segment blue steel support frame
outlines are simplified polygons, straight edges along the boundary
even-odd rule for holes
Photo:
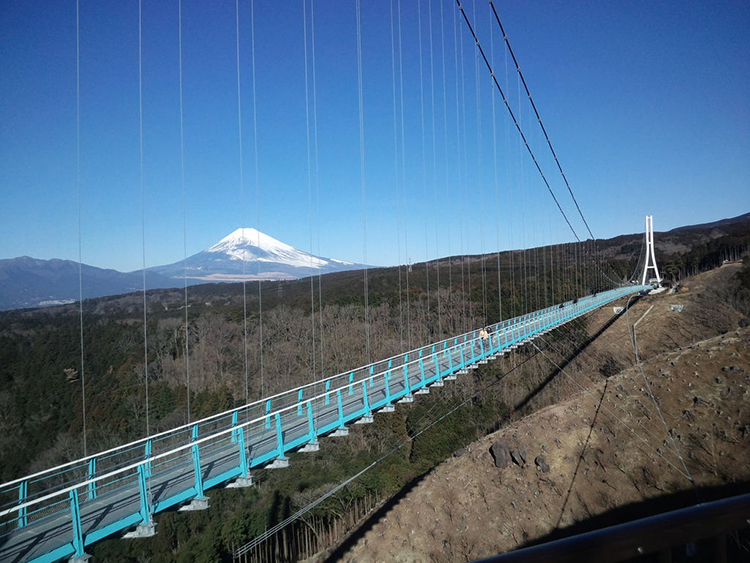
[[[70,501],[72,532],[72,545],[74,550],[73,557],[82,557],[84,554],[84,540],[81,522],[80,508],[77,489],[74,489],[69,492]]]
[[[339,428],[345,428],[343,409],[343,404],[342,397],[340,389],[336,391],[337,397],[338,412],[338,416]]]
[[[391,364],[391,360],[389,360],[388,369],[385,374],[384,380],[386,399],[386,405],[392,405],[392,399],[390,389],[390,380],[392,375]]]
[[[284,458],[284,444],[283,433],[280,414],[277,412],[275,415],[277,439],[278,458]]]
[[[194,468],[195,492],[197,498],[204,498],[203,477],[200,458],[200,450],[198,444],[194,444],[191,449]],[[195,443],[199,436],[199,428],[198,424],[195,424],[192,429],[192,439]]]
[[[238,427],[232,433],[232,441],[238,444],[240,477],[249,477],[249,467],[247,457],[247,451],[245,441],[245,427]],[[238,414],[236,410],[232,417],[232,425],[237,427],[238,421]]]
[[[146,462],[138,466],[138,480],[139,486],[140,508],[141,524],[146,525],[151,523],[151,514],[152,512],[149,500],[147,480],[149,478],[150,470],[146,467],[150,465],[150,461],[146,461]]]
[[[315,429],[313,408],[312,405],[312,401],[307,401],[308,425],[309,430],[308,433],[308,440],[311,442],[315,442],[317,439],[317,434]]]

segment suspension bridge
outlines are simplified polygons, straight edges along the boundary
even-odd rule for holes
[[[130,537],[147,536],[155,534],[154,514],[184,503],[183,510],[208,508],[207,489],[219,486],[237,487],[252,486],[251,469],[261,467],[283,467],[288,465],[288,451],[315,451],[319,437],[347,435],[347,424],[371,423],[374,413],[392,411],[396,403],[414,401],[414,395],[425,393],[497,357],[588,312],[625,296],[650,290],[652,285],[630,285],[570,301],[492,325],[485,335],[477,330],[343,373],[165,432],[3,484],[0,493],[4,501],[0,514],[6,531],[0,538],[0,560],[50,562],[66,557],[83,558],[86,545],[136,526]]]
[[[492,126],[494,183],[498,185],[495,97],[504,105],[508,115],[505,136],[514,128],[519,136],[518,150],[551,197],[553,213],[559,213],[576,240],[576,258],[558,268],[558,275],[582,278],[568,286],[584,288],[585,268],[597,279],[585,292],[529,312],[503,320],[500,304],[498,319],[490,323],[485,306],[483,325],[473,330],[425,345],[279,393],[153,435],[148,430],[143,438],[0,484],[0,561],[46,563],[68,558],[75,562],[87,560],[86,548],[105,538],[123,534],[127,538],[148,537],[156,534],[156,515],[167,510],[200,510],[209,508],[212,487],[253,487],[252,471],[261,468],[283,468],[289,465],[288,453],[318,451],[321,436],[347,436],[349,425],[370,423],[376,414],[392,412],[398,403],[409,403],[436,386],[440,387],[546,333],[621,298],[650,291],[660,280],[654,256],[653,222],[647,217],[644,263],[640,282],[614,281],[601,269],[606,262],[577,233],[543,169],[533,139],[524,134],[523,121],[495,70],[494,44],[483,45],[476,22],[476,4],[470,14],[459,0],[452,6],[456,85],[456,128],[459,181],[467,188],[466,114],[463,82],[468,82],[457,58],[463,56],[464,28],[467,44],[474,47],[477,124],[482,120],[478,78],[483,63],[491,90]],[[396,63],[396,51],[401,51],[401,19],[395,27],[391,1],[391,43],[395,178],[405,193],[407,167],[403,89],[403,62]],[[540,144],[550,150],[551,158],[591,239],[595,238],[578,204],[529,91],[494,4],[489,2],[488,22],[497,25],[519,77],[518,96],[520,104],[522,86],[543,135]],[[317,170],[317,123],[307,87],[311,81],[314,101],[315,69],[308,78],[308,42],[305,34],[308,180],[312,194],[311,170]],[[366,195],[364,142],[360,5],[357,1],[360,163],[362,192]],[[433,176],[437,178],[436,110],[433,83],[431,141]],[[446,161],[448,157],[445,67],[446,47],[442,45],[443,112]],[[143,190],[143,105],[142,78],[139,74],[141,184]],[[238,106],[240,102],[239,6],[237,10],[237,72]],[[424,99],[422,94],[422,167],[426,169]],[[482,177],[481,128],[477,130],[478,180]],[[78,118],[78,156],[80,177],[80,92],[77,92]],[[364,273],[364,310],[367,319],[368,286],[367,269]],[[430,49],[433,41],[432,4],[428,2]],[[242,150],[241,107],[238,107],[240,154]],[[144,338],[146,330],[146,279],[144,274]],[[420,11],[419,38],[421,84],[422,28]],[[401,103],[397,103],[397,67],[400,75]],[[180,66],[180,117],[182,121],[182,70]],[[139,2],[139,73],[141,52],[140,6]],[[253,38],[253,89],[255,85],[255,46]],[[483,215],[482,203],[470,213]],[[404,271],[408,292],[410,266]],[[244,165],[240,156],[240,189]],[[83,316],[81,312],[81,345],[83,349]],[[439,20],[445,25],[441,3]],[[80,74],[80,51],[76,71]],[[185,315],[187,327],[187,283]],[[430,50],[430,69],[434,61]]]

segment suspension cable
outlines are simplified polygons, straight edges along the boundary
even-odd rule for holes
[[[317,254],[321,255],[320,242],[320,177],[317,108],[317,72],[315,38],[315,19],[314,0],[310,0],[310,38],[311,42],[312,72],[313,129],[315,180],[315,222],[317,233]],[[318,274],[319,340],[319,369],[321,376],[325,373],[324,336],[322,281],[323,277],[320,268]]]
[[[82,438],[83,456],[87,457],[87,425],[85,387],[85,360],[83,312],[82,269],[82,206],[81,165],[81,107],[80,84],[80,0],[76,0],[76,175],[78,219],[78,262],[79,318],[80,354],[81,378],[82,416]]]
[[[305,97],[306,137],[307,165],[308,203],[309,242],[310,254],[309,258],[310,266],[310,310],[311,332],[311,360],[312,380],[317,382],[317,371],[315,301],[315,277],[313,273],[314,266],[313,249],[313,183],[312,144],[311,133],[309,71],[308,36],[307,0],[302,0],[303,29],[304,71],[305,85],[304,89]]]
[[[244,183],[244,162],[242,112],[241,69],[240,44],[240,33],[239,0],[235,0],[235,31],[236,63],[237,103],[238,135],[238,157],[241,225],[242,240],[245,241],[245,206]],[[244,385],[244,398],[245,404],[249,403],[249,373],[248,350],[247,298],[246,279],[246,267],[247,253],[242,254],[242,281],[243,303],[243,363],[245,380]]]
[[[254,0],[250,0],[251,46],[252,103],[253,127],[253,141],[254,187],[256,210],[256,245],[260,250],[261,208],[259,172],[258,125],[256,74],[256,56]],[[260,389],[259,398],[265,397],[264,360],[263,321],[262,294],[262,282],[260,274],[260,261],[257,261],[258,322],[259,354]]]
[[[417,0],[418,43],[419,74],[420,92],[420,113],[421,119],[420,124],[421,142],[422,196],[424,201],[427,202],[427,176],[426,153],[425,101],[424,96],[423,42],[422,23],[422,15],[421,0]],[[428,222],[426,214],[425,216],[424,230],[425,232],[425,264],[426,284],[428,315],[429,319],[429,263],[428,240],[427,236]],[[408,345],[411,349],[411,338]],[[411,321],[409,325],[411,328]]]
[[[502,307],[502,288],[500,251],[501,245],[500,227],[501,195],[498,171],[497,130],[496,102],[494,94],[491,94],[492,137],[493,155],[493,176],[495,203],[496,207],[495,213],[496,217],[496,239],[497,253],[496,251],[497,265],[498,303],[498,322],[502,322],[503,318]],[[493,36],[491,33],[490,38],[490,57],[494,62],[494,43]]]
[[[434,47],[432,2],[428,2],[429,26],[430,77],[431,103],[432,147],[432,204],[434,208],[434,212],[436,271],[436,284],[437,288],[435,292],[438,323],[438,339],[442,339],[442,314],[440,304],[440,263],[438,226],[439,222],[437,180],[437,144],[435,90]],[[428,316],[429,314],[429,292],[428,290]],[[430,327],[433,327],[432,320],[430,318]],[[425,236],[426,242],[428,237],[426,231]],[[430,334],[434,333],[434,330],[430,329]]]
[[[183,231],[183,253],[185,262],[183,271],[184,283],[184,297],[185,323],[184,328],[185,350],[186,380],[186,391],[187,423],[191,422],[191,403],[189,329],[187,266],[187,197],[185,178],[185,162],[183,84],[183,47],[182,34],[183,30],[182,21],[182,0],[178,0],[178,53],[179,87],[179,114],[181,187],[182,199]]]
[[[145,414],[146,436],[150,436],[149,401],[148,346],[147,313],[146,270],[146,221],[145,202],[146,196],[144,158],[144,130],[143,107],[143,83],[142,60],[143,49],[142,42],[142,0],[138,1],[138,85],[139,95],[138,99],[139,105],[139,158],[141,201],[142,260],[142,289],[143,305],[144,373],[146,410]]]
[[[369,297],[367,255],[367,195],[366,184],[365,151],[364,110],[362,52],[361,23],[361,0],[356,0],[356,28],[358,95],[359,123],[360,180],[360,184],[362,203],[363,237],[363,248],[364,266],[363,270],[364,284],[364,309],[365,331],[365,349],[366,363],[371,362],[370,326]]]
[[[392,102],[394,149],[394,182],[396,189],[396,197],[397,201],[396,210],[397,255],[398,285],[399,311],[400,349],[405,350],[404,332],[402,281],[401,240],[401,214],[402,210],[399,153],[399,138],[398,107],[396,93],[396,69],[395,46],[394,13],[394,0],[390,0],[390,28],[391,62]],[[399,33],[400,31],[400,0],[399,2]]]

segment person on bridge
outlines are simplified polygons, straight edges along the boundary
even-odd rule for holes
[[[488,342],[489,340],[489,334],[487,328],[482,328],[480,331],[479,335],[482,340],[484,340],[484,342]]]

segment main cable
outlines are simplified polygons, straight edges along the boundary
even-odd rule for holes
[[[584,223],[590,236],[594,239],[595,238],[584,216],[561,165],[533,99],[517,59],[510,43],[495,6],[493,0],[488,0],[496,21],[500,29],[509,52],[516,67],[516,69],[533,110],[561,175],[580,216]]]
[[[507,110],[510,115],[517,130],[533,162],[543,181],[569,228],[579,243],[581,240],[566,214],[540,166],[533,151],[530,146],[522,129],[507,99],[505,94],[496,77],[492,65],[486,55],[477,35],[466,13],[460,0],[456,0],[457,5],[481,55],[496,87],[500,93]]]

